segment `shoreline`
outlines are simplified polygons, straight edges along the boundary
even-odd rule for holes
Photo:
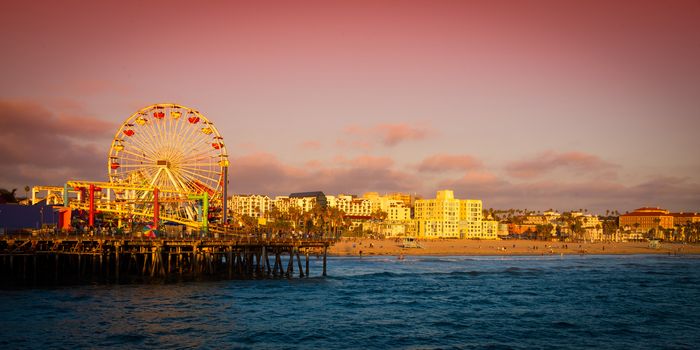
[[[390,239],[374,239],[344,238],[328,249],[328,256],[474,256],[537,256],[570,255],[634,255],[638,254],[669,255],[693,255],[700,254],[700,244],[668,243],[661,243],[658,248],[650,248],[648,242],[612,242],[578,243],[519,240],[502,240],[492,241],[457,239],[453,240],[418,240],[419,248],[401,248],[402,240]]]

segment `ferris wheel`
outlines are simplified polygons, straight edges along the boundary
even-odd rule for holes
[[[140,188],[159,188],[167,215],[186,218],[192,220],[197,219],[196,209],[186,202],[191,195],[201,195],[206,193],[212,202],[221,201],[226,171],[229,163],[223,139],[212,122],[196,110],[177,104],[156,104],[141,109],[126,119],[115,135],[108,156],[108,169],[110,183]],[[134,190],[115,191],[116,200],[149,202],[152,191]]]

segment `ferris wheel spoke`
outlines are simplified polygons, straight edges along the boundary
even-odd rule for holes
[[[141,134],[136,134],[130,139],[125,144],[125,146],[129,146],[132,142],[136,147],[136,148],[140,150],[145,153],[146,152],[147,152],[154,158],[156,157],[157,153],[157,152],[153,145],[148,143],[143,140],[141,140]]]
[[[148,133],[146,128],[147,124],[143,126],[136,122],[139,118],[145,118],[145,112],[141,111],[134,116],[136,117],[132,117],[134,121],[135,134],[129,137],[126,141],[132,142],[136,144],[144,150],[150,150],[155,157],[155,152],[156,150],[153,144],[146,141],[152,137],[146,133]]]
[[[169,159],[175,155],[175,148],[173,142],[177,135],[174,130],[173,125],[174,121],[171,116],[175,108],[167,108],[167,117],[163,122],[163,126],[166,131],[167,137],[163,140],[164,144],[164,147],[167,151]]]
[[[154,168],[158,168],[158,166],[157,165],[147,164],[124,164],[119,167],[121,168],[134,168],[139,169]]]
[[[156,150],[160,150],[161,148],[159,144],[160,143],[160,139],[154,129],[154,125],[158,122],[157,118],[153,117],[153,119],[148,119],[150,120],[139,129],[146,135],[146,139],[150,142],[147,143],[152,146]],[[155,151],[156,156],[160,156],[159,152]]]
[[[218,183],[218,179],[210,178],[212,177],[205,176],[201,174],[183,169],[181,169],[181,172],[187,174],[188,174],[192,177],[198,179],[202,179],[210,181],[214,183]]]
[[[197,124],[193,124],[189,122],[188,117],[189,119],[189,111],[187,115],[182,117],[185,118],[182,122],[182,123],[181,127],[179,131],[179,135],[181,135],[181,140],[185,141],[190,140],[193,134],[196,130],[198,130]]]
[[[120,164],[119,168],[131,166],[154,166],[155,162],[149,162],[151,161],[144,162],[144,159],[140,159],[128,157],[120,157],[116,163]]]
[[[145,125],[146,127],[144,130],[148,133],[150,143],[158,150],[157,157],[163,157],[162,153],[164,148],[163,146],[163,142],[165,138],[161,131],[161,126],[162,120],[157,118],[153,116],[150,122]],[[154,109],[148,112],[152,114],[165,111],[162,109]]]
[[[192,192],[195,190],[193,186],[188,184],[188,183],[180,174],[172,172],[173,171],[168,171],[168,175],[171,177],[171,181],[179,185],[183,192]]]
[[[209,161],[195,162],[190,163],[185,166],[183,166],[183,168],[192,170],[209,169],[220,169],[221,167],[219,163],[217,162],[213,162]]]
[[[185,167],[181,167],[181,169],[183,169],[191,171],[196,171],[200,172],[209,173],[217,175],[220,175],[221,173],[220,169],[215,169],[201,168]]]
[[[123,153],[135,156],[140,161],[145,160],[150,162],[148,163],[155,163],[155,158],[147,156],[145,153],[139,154],[135,152],[128,150],[124,149],[126,150],[122,150]],[[122,158],[126,159],[129,157],[123,157]],[[133,158],[128,158],[131,159],[135,159]]]
[[[152,178],[150,184],[151,187],[155,186],[155,184],[158,180],[160,175],[163,171],[164,168],[160,167],[162,168],[159,168],[155,175]]]
[[[209,152],[201,152],[203,153],[191,155],[184,158],[180,161],[184,164],[189,164],[202,161],[210,161],[214,158],[212,154]]]
[[[144,158],[148,158],[155,159],[155,152],[147,146],[142,146],[140,141],[136,140],[132,140],[129,144],[125,144],[125,148],[118,153],[130,153]],[[142,154],[138,154],[139,151]]]
[[[183,190],[181,191],[184,193],[192,193],[196,192],[196,188],[194,187],[193,182],[188,178],[181,175],[183,174],[171,172],[171,173],[175,179],[176,178],[178,182],[181,186]]]
[[[176,176],[181,179],[182,183],[186,185],[190,190],[190,192],[194,193],[199,192],[198,182],[199,183],[201,183],[201,181],[194,177],[188,174],[181,172],[177,172]]]
[[[191,152],[193,148],[192,146],[193,140],[196,140],[200,136],[196,134],[196,130],[199,128],[195,125],[188,128],[183,136],[183,140],[184,140],[181,144],[182,151]]]
[[[208,139],[209,135],[207,135],[202,132],[202,128],[209,126],[208,121],[204,116],[197,114],[197,116],[201,119],[200,123],[195,124],[191,125],[194,127],[189,128],[188,132],[183,139],[187,141],[184,145],[185,147],[189,147],[198,142],[205,141]]]
[[[155,126],[154,128],[157,133],[158,137],[156,140],[159,149],[163,151],[167,151],[167,145],[166,143],[169,138],[169,135],[167,135],[164,123],[166,122],[165,118],[155,121]],[[161,110],[164,114],[166,109],[162,110]],[[165,154],[162,156],[166,156]]]
[[[191,153],[186,155],[183,155],[182,160],[182,161],[187,162],[197,159],[208,158],[212,158],[214,157],[216,153],[214,149],[213,148],[209,148],[207,149],[192,149]]]
[[[172,136],[170,137],[169,146],[171,150],[171,156],[174,162],[178,160],[185,153],[186,149],[182,147],[182,131],[180,131],[180,126],[185,123],[182,116],[178,123],[174,125],[170,132]]]
[[[222,173],[220,170],[220,168],[216,169],[210,168],[179,168],[178,171],[185,172],[189,174],[201,174],[202,176],[206,176],[219,177]]]
[[[183,135],[185,128],[189,122],[187,120],[190,110],[189,109],[185,111],[181,111],[182,113],[181,117],[179,118],[175,124],[174,131],[174,135]],[[176,137],[178,138],[173,138],[171,141],[174,146],[178,147],[180,143],[178,141],[184,138]]]
[[[184,162],[191,162],[194,160],[196,160],[208,158],[213,158],[214,153],[210,150],[205,150],[207,151],[199,151],[199,153],[196,153],[188,155],[181,160]]]

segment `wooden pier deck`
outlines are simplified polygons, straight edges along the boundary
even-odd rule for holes
[[[137,239],[57,237],[53,238],[12,238],[0,239],[0,287],[57,285],[95,283],[131,283],[164,282],[221,279],[248,279],[308,277],[312,274],[309,268],[311,256],[322,259],[322,271],[317,275],[326,276],[328,247],[333,244],[333,240],[316,240],[253,238],[202,239]]]

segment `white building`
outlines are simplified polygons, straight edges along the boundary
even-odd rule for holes
[[[272,208],[272,201],[268,196],[262,195],[234,195],[228,199],[228,209],[235,215],[241,216],[245,215],[253,217],[264,217]]]

